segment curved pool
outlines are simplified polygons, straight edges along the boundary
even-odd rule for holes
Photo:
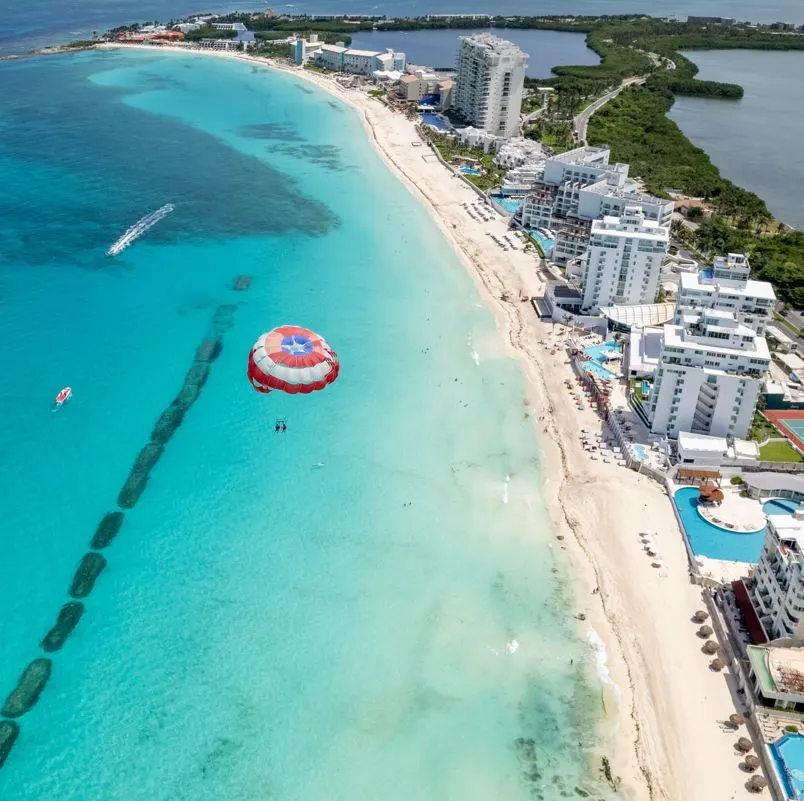
[[[697,503],[699,492],[697,487],[685,487],[676,491],[672,498],[691,548],[695,555],[715,559],[751,563],[757,563],[760,554],[766,531],[765,527],[756,532],[747,533],[722,529],[706,521],[698,512]]]
[[[763,505],[763,512],[767,515],[791,515],[798,510],[802,508],[802,504],[796,501],[781,498],[777,498],[765,502]]]

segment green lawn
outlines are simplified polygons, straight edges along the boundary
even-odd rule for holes
[[[771,442],[760,448],[760,459],[763,461],[789,462],[802,462],[804,459],[787,441],[783,442]]]

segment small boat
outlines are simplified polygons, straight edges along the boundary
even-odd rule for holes
[[[54,404],[54,411],[62,407],[67,401],[71,399],[72,395],[72,391],[71,387],[65,387],[58,393],[55,399]]]

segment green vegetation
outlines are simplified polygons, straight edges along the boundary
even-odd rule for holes
[[[98,40],[76,40],[62,46],[65,48],[73,49],[77,49],[88,48],[93,47],[98,44]]]
[[[765,461],[782,462],[797,463],[804,462],[804,458],[791,446],[789,442],[785,441],[783,442],[770,442],[760,448],[760,460]]]
[[[797,726],[790,724],[792,725],[787,725],[784,727],[786,732],[797,733],[799,730]]]
[[[189,32],[185,33],[185,40],[190,42],[197,41],[208,38],[217,39],[225,39],[236,38],[238,31],[230,30],[222,30],[209,26],[205,26]]]
[[[263,40],[258,40],[255,44],[249,51],[250,55],[271,58],[278,58],[291,59],[291,51],[290,46],[286,43],[281,43]]]
[[[739,485],[744,483],[743,478],[738,475],[734,475],[730,480],[730,484],[735,485]]]
[[[533,125],[528,128],[526,135],[530,138],[538,140],[555,152],[562,152],[572,148],[574,144],[571,122],[559,120],[537,119]]]
[[[368,95],[374,97],[386,97],[387,93],[386,89],[376,89],[368,91]]]
[[[749,431],[749,439],[759,442],[763,441],[769,438],[782,438],[783,436],[779,430],[773,426],[761,412],[756,412]]]
[[[453,136],[436,132],[428,128],[424,128],[424,135],[437,149],[444,160],[449,162],[454,158],[460,156],[474,159],[483,171],[481,176],[465,175],[463,176],[481,190],[488,190],[499,186],[505,176],[505,169],[499,167],[493,163],[494,154],[484,152],[480,149],[474,149],[464,146],[457,142]]]

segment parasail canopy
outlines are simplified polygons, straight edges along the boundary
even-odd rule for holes
[[[253,346],[249,355],[247,374],[252,387],[258,392],[267,393],[277,390],[292,394],[307,394],[324,388],[335,381],[339,373],[340,365],[337,355],[322,337],[308,329],[292,325],[283,325],[261,335]]]

